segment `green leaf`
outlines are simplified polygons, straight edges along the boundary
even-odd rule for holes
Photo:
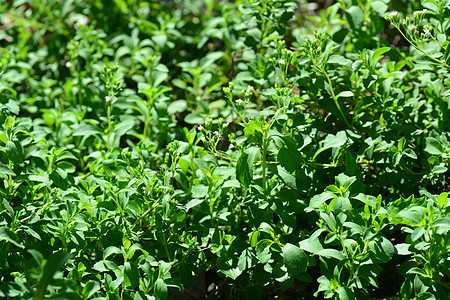
[[[252,147],[246,150],[239,158],[237,162],[236,169],[236,177],[240,183],[246,187],[248,187],[253,179],[253,164],[257,156],[259,156],[260,151],[259,148]]]
[[[192,208],[200,204],[204,201],[206,200],[203,199],[193,199],[187,203],[185,209],[187,211]]]
[[[354,294],[352,290],[351,289],[347,287],[343,287],[341,286],[336,290],[339,296],[338,300],[352,300],[356,299]]]
[[[410,244],[404,243],[400,243],[395,245],[395,249],[397,250],[397,254],[400,255],[409,255],[413,253],[410,251],[409,250]]]
[[[187,110],[188,106],[188,104],[186,100],[175,100],[168,105],[167,110],[168,114],[171,115],[178,113],[181,113]]]
[[[287,171],[291,173],[300,168],[302,163],[302,157],[300,153],[295,149],[293,149],[284,147],[280,149],[278,153],[277,158],[281,166],[285,168]]]
[[[88,300],[86,299],[91,299],[94,294],[101,289],[99,282],[91,280],[89,280],[84,287],[82,293],[82,298]]]
[[[305,209],[306,212],[310,212],[314,210],[314,209],[318,209],[322,204],[331,199],[336,198],[336,196],[334,193],[327,191],[317,195],[313,196],[313,197],[310,201],[309,207]]]
[[[117,247],[115,246],[111,246],[107,248],[106,248],[103,253],[103,260],[106,260],[109,256],[113,254],[117,254],[122,255],[122,251]]]
[[[361,30],[364,19],[364,13],[359,6],[351,6],[349,9],[345,10],[345,16],[350,26],[354,31],[358,31]]]
[[[257,245],[260,234],[260,231],[256,230],[257,231],[254,231],[250,234],[249,239],[250,245],[251,247],[255,247]]]
[[[167,285],[162,278],[158,278],[155,283],[154,289],[155,291],[155,296],[157,300],[166,300],[168,297],[168,289]]]
[[[13,142],[11,141],[7,141],[5,146],[5,150],[9,160],[15,164],[19,164],[23,162],[23,149],[21,144],[17,141]]]
[[[338,260],[342,260],[346,258],[344,254],[341,252],[335,249],[324,249],[316,253],[317,255],[328,258],[334,258]]]
[[[338,198],[334,198],[330,203],[328,209],[328,211],[348,211],[352,209],[351,204],[349,199],[345,197],[336,197]]]
[[[24,249],[25,247],[17,242],[16,239],[15,234],[9,229],[5,227],[0,227],[0,241],[6,241],[20,248]]]
[[[444,230],[444,232],[446,232],[450,230],[450,218],[441,218],[443,219],[438,219],[433,222],[432,224],[432,228],[440,228]]]
[[[115,127],[113,132],[116,145],[117,146],[119,146],[120,140],[121,137],[127,133],[134,127],[135,123],[136,122],[132,119],[128,119],[120,123]]]
[[[15,98],[17,94],[17,92],[15,90],[8,86],[3,82],[0,82],[0,92],[5,91],[3,90],[8,90]]]
[[[351,177],[348,176],[343,173],[342,173],[335,177],[335,179],[336,185],[341,188],[341,187],[345,189],[343,190],[348,190],[349,187],[356,181],[356,177],[353,176]]]
[[[444,149],[440,141],[434,138],[430,137],[429,137],[427,138],[426,139],[426,146],[424,150],[430,154],[435,155],[441,155],[445,154]]]
[[[278,175],[280,176],[286,185],[288,187],[291,189],[297,189],[296,180],[295,176],[287,172],[281,165],[277,166]]]
[[[383,47],[378,49],[373,52],[370,63],[371,67],[377,61],[380,56],[387,52],[391,50],[391,48],[389,47]]]
[[[225,53],[220,51],[217,51],[213,52],[209,52],[206,56],[202,58],[200,62],[200,66],[204,69],[208,68],[211,65],[216,61],[222,58],[225,54]]]
[[[119,8],[122,13],[126,13],[125,12],[127,8],[127,4],[126,1],[122,0],[113,0],[118,8]]]
[[[203,185],[196,185],[192,187],[192,197],[195,198],[202,198],[206,196],[208,192],[208,187]]]
[[[192,112],[185,116],[184,121],[189,124],[195,125],[196,124],[203,124],[205,119],[205,118],[198,113],[194,112]]]
[[[320,242],[318,238],[312,236],[307,239],[300,242],[300,248],[304,250],[305,251],[315,254],[324,249]]]
[[[353,222],[346,222],[342,225],[345,227],[350,228],[354,230],[361,235],[364,233],[365,229],[364,227],[357,224]]]
[[[36,293],[37,299],[43,299],[47,289],[47,286],[52,282],[53,278],[56,273],[71,257],[71,255],[60,251],[55,253],[51,255],[47,262],[46,262],[44,267],[42,276],[37,284],[36,289]]]
[[[438,197],[438,206],[441,210],[447,207],[448,203],[448,197],[449,193],[445,192],[442,192]]]
[[[273,236],[275,233],[275,232],[272,226],[266,222],[262,222],[259,227],[259,231],[267,233]]]
[[[254,134],[255,130],[256,131],[263,133],[263,129],[264,123],[260,121],[255,120],[246,124],[244,129],[244,133],[246,137],[248,137]]]
[[[103,132],[99,127],[93,125],[87,124],[81,124],[75,131],[73,134],[73,136],[88,136],[100,134],[100,135],[104,133]]]
[[[339,148],[345,144],[347,140],[347,136],[345,132],[346,131],[339,131],[336,135],[330,134],[328,134],[320,147],[316,152],[313,157],[314,160],[321,152],[322,152],[328,149],[333,148]]]
[[[375,12],[380,16],[384,16],[388,8],[388,5],[384,2],[386,1],[371,1],[369,2],[371,6],[373,11]]]
[[[411,239],[413,242],[417,240],[425,234],[426,230],[424,227],[418,227],[416,228],[415,228],[411,235]]]
[[[369,242],[369,249],[371,250],[371,254],[372,260],[376,263],[385,263],[391,259],[395,253],[396,252],[395,248],[392,244],[387,238],[383,237],[379,237],[374,240]]]
[[[257,244],[255,250],[256,250],[256,254],[261,263],[263,264],[267,263],[270,259],[271,258],[270,249],[271,244],[272,246],[272,241],[268,239],[261,239]]]
[[[342,92],[341,92],[336,96],[337,98],[346,97],[353,97],[354,95],[354,93],[350,91],[344,91]]]
[[[294,276],[306,271],[307,266],[308,262],[307,257],[304,251],[298,247],[292,244],[288,243],[283,246],[282,250],[284,262],[285,265],[289,274]]]
[[[240,256],[238,262],[238,266],[239,270],[243,271],[250,268],[254,267],[257,264],[258,260],[252,249],[245,249]]]
[[[14,176],[16,175],[8,166],[1,163],[0,164],[0,174],[5,175],[10,175]]]
[[[350,152],[346,148],[345,155],[345,161],[346,173],[350,175],[355,176],[361,173],[361,172],[357,163],[355,159]]]
[[[236,267],[234,268],[233,268],[225,270],[220,270],[220,272],[224,274],[226,276],[234,280],[240,275],[242,274],[242,271],[238,268],[240,267]]]
[[[240,183],[238,183],[240,182],[234,179],[231,180],[228,180],[224,182],[223,187],[224,188],[234,187],[237,188],[241,187]]]
[[[140,275],[138,270],[134,263],[129,262],[125,262],[124,267],[124,281],[126,286],[132,288],[136,288],[139,284],[139,279]]]
[[[450,44],[447,44],[446,49],[444,56],[445,62],[448,64],[450,64]]]

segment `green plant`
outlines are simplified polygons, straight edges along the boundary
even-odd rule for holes
[[[449,291],[449,200],[449,51],[450,4],[449,0],[305,1],[208,0],[140,1],[133,0],[59,1],[8,0],[0,3],[0,297],[7,299],[165,299],[189,297],[193,299],[312,299],[445,299]]]

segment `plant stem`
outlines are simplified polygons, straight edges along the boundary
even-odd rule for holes
[[[263,20],[264,18],[261,30],[261,37],[259,42],[257,51],[258,53],[263,54],[259,52],[263,51],[262,50],[263,42],[264,37],[265,39],[266,31],[267,21],[264,17]]]
[[[265,192],[266,189],[266,167],[267,169],[266,162],[266,157],[268,144],[267,141],[267,133],[268,129],[264,131],[263,146],[263,151],[261,160],[262,166],[262,187]]]
[[[107,102],[108,108],[107,106],[107,111],[108,127],[107,132],[107,149],[110,149],[110,137],[112,133],[112,128],[111,113],[112,107],[111,109],[112,104],[108,103]]]
[[[166,238],[165,239],[165,234],[163,234],[164,239],[164,243],[163,244],[164,248],[167,258],[169,261],[170,262],[172,261],[168,248],[168,244]]]
[[[409,39],[408,39],[400,28],[396,25],[392,23],[394,26],[409,43],[415,48],[429,58],[434,61],[442,65],[447,68],[450,68],[450,66],[444,62],[441,61],[431,56],[425,52],[422,48],[415,44]]]
[[[322,73],[323,73],[327,80],[329,84],[330,88],[331,95],[333,99],[335,104],[339,111],[344,121],[348,127],[352,129],[354,128],[348,121],[339,104],[336,96],[334,92],[333,87],[331,80],[326,71],[322,68],[321,69]]]

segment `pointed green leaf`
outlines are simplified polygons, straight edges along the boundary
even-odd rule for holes
[[[134,263],[129,262],[125,262],[124,267],[124,281],[126,286],[131,288],[135,288],[137,287],[139,283],[139,279],[140,275],[138,270]]]
[[[250,184],[253,179],[253,164],[257,156],[259,156],[259,148],[253,147],[252,147],[244,151],[244,152],[240,157],[238,160],[236,167],[236,176],[239,182],[246,187],[249,187]]]
[[[282,250],[284,262],[285,265],[289,274],[294,276],[306,271],[307,266],[308,262],[307,257],[304,251],[298,247],[292,244],[288,243],[283,246]]]
[[[167,285],[162,278],[158,278],[155,283],[155,288],[154,286],[155,292],[155,296],[157,300],[166,300],[168,297],[168,289]]]

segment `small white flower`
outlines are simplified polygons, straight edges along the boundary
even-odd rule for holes
[[[106,96],[105,99],[106,102],[110,102],[112,100],[111,96]]]
[[[424,29],[424,33],[426,37],[426,38],[430,38],[431,37],[431,33],[429,29],[427,28]]]
[[[72,64],[69,60],[66,64],[66,67],[70,68],[72,65]]]
[[[199,139],[203,142],[206,142],[206,140],[205,136],[203,136]]]
[[[417,26],[413,25],[412,24],[411,30],[414,31],[417,29]]]
[[[284,65],[286,64],[284,63],[286,63],[284,59],[280,59],[278,62],[279,64]]]
[[[418,17],[418,13],[416,12],[413,13],[414,18],[417,18]]]
[[[201,131],[205,128],[201,125],[199,125],[198,128],[199,131]]]
[[[235,99],[236,104],[240,106],[241,105],[245,102],[241,99],[237,99],[236,101]]]
[[[213,133],[216,138],[221,138],[222,137],[220,133],[218,131],[214,131]]]
[[[393,11],[389,14],[392,15],[390,16],[394,18],[398,16],[398,12],[397,11]]]
[[[427,9],[423,9],[422,12],[424,14],[426,14],[427,13]]]
[[[249,85],[246,91],[247,93],[251,93],[252,91],[252,87],[250,86]]]

